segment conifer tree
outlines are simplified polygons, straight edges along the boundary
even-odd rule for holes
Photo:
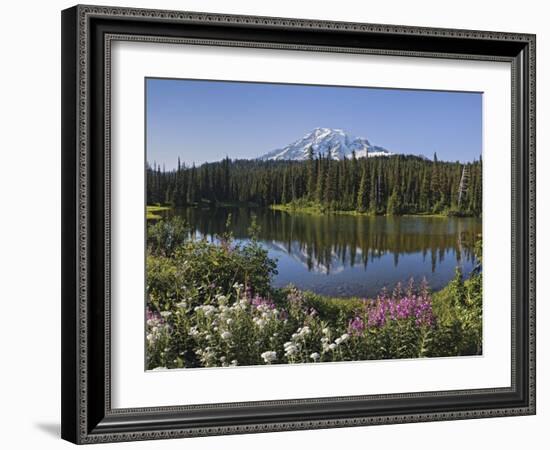
[[[364,167],[360,181],[359,186],[357,197],[357,204],[356,208],[358,212],[362,213],[366,212],[369,208],[369,194],[367,169]]]

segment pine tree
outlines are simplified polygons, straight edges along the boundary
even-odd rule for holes
[[[399,192],[397,186],[395,186],[390,197],[389,196],[387,207],[387,214],[392,215],[397,215],[401,213],[401,204]]]
[[[324,198],[324,192],[323,194],[324,184],[324,176],[325,178],[323,167],[323,160],[321,156],[320,155],[317,164],[318,168],[317,175],[316,195],[316,199],[318,203],[322,203]]]
[[[315,173],[315,163],[313,151],[313,147],[309,147],[308,152],[307,178],[307,196],[312,201],[316,186]]]
[[[196,195],[196,170],[195,165],[193,165],[189,174],[189,180],[187,194],[187,204],[192,204],[196,203],[197,200]]]
[[[369,194],[367,169],[364,167],[359,185],[356,203],[356,208],[358,212],[363,213],[367,211],[369,207]]]

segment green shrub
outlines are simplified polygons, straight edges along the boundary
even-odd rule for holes
[[[148,247],[153,254],[169,256],[173,255],[175,249],[186,241],[189,237],[189,229],[183,219],[177,215],[171,218],[164,220],[159,220],[152,224],[148,225],[147,232],[147,237]]]

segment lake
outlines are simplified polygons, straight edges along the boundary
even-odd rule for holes
[[[342,215],[338,214],[316,215],[279,211],[263,208],[218,208],[179,208],[166,213],[181,215],[191,227],[193,236],[215,240],[217,236],[225,231],[227,219],[231,214],[230,229],[237,241],[246,242],[249,236],[248,231],[254,214],[259,228],[259,240],[268,251],[270,257],[277,259],[278,272],[273,281],[274,286],[281,287],[292,284],[299,288],[325,295],[345,297],[356,296],[375,296],[384,286],[391,290],[398,281],[405,283],[412,277],[419,282],[424,276],[433,290],[441,289],[453,278],[456,266],[460,266],[466,275],[471,271],[476,261],[471,249],[474,237],[482,231],[482,219],[474,218],[407,216],[403,217]]]

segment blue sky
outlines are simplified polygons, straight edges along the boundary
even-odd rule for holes
[[[221,160],[227,155],[231,158],[254,158],[293,142],[317,127],[340,128],[353,135],[366,138],[373,144],[382,146],[395,153],[422,154],[431,158],[436,151],[440,160],[469,161],[479,158],[482,150],[482,94],[476,93],[299,85],[162,79],[147,78],[146,82],[147,148],[147,160],[171,169],[176,166],[178,156],[187,164]]]

